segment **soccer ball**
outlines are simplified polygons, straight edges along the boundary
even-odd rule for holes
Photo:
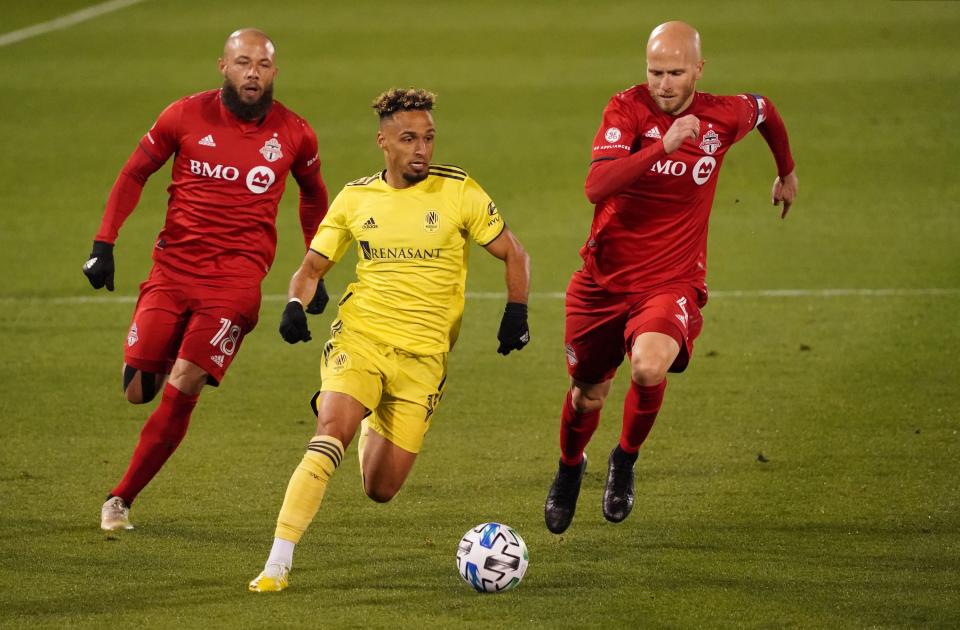
[[[491,522],[479,525],[466,532],[460,541],[457,553],[457,565],[461,577],[478,592],[499,592],[509,590],[517,586],[523,577],[528,564],[528,551],[525,543],[515,530],[503,524]]]

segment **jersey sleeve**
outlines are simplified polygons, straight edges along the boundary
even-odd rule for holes
[[[629,155],[638,133],[636,119],[634,114],[622,95],[618,94],[611,98],[604,110],[600,127],[593,141],[591,161],[620,158]]]
[[[292,173],[300,188],[300,195],[299,214],[302,231],[306,245],[310,248],[310,243],[317,230],[319,224],[327,212],[328,204],[328,193],[320,171],[320,162],[318,152],[318,143],[315,133],[306,121],[298,118],[296,124],[300,126],[302,134],[300,146],[291,169]]]
[[[119,231],[127,218],[133,211],[138,203],[147,179],[163,165],[179,146],[178,133],[182,109],[182,100],[170,105],[163,111],[150,129],[142,138],[115,181],[107,200],[103,216],[95,240],[111,243],[116,241]]]
[[[291,173],[298,180],[311,178],[320,168],[320,163],[318,151],[318,142],[316,134],[309,124],[302,119],[298,119],[297,123],[301,128],[302,141],[294,161],[291,167]]]
[[[349,198],[348,189],[344,189],[334,200],[318,228],[316,233],[311,242],[309,248],[314,251],[335,262],[339,261],[345,253],[353,240],[353,236],[349,228]]]
[[[765,97],[757,94],[741,94],[734,98],[734,107],[737,114],[737,136],[735,140],[739,140],[753,129],[757,128],[769,146],[776,162],[779,176],[784,176],[792,172],[795,166],[790,149],[788,136],[785,125],[773,103]]]
[[[506,226],[494,202],[484,190],[471,178],[467,176],[464,185],[461,208],[463,227],[475,242],[482,246],[486,246],[499,236]]]
[[[764,122],[766,110],[766,100],[760,95],[750,93],[738,94],[732,101],[736,119],[736,140],[738,141],[759,125]]]
[[[179,130],[183,107],[183,100],[170,104],[160,115],[154,124],[140,140],[139,147],[152,160],[159,165],[164,164],[179,147]]]

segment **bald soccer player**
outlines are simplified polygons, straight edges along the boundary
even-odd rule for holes
[[[127,399],[134,404],[148,403],[161,391],[161,401],[144,425],[125,475],[109,494],[100,512],[103,530],[131,529],[129,507],[182,441],[203,385],[219,385],[246,335],[256,327],[261,297],[260,285],[274,259],[277,239],[275,221],[287,174],[292,173],[300,188],[299,218],[306,246],[327,211],[327,192],[321,176],[316,135],[306,121],[273,99],[273,84],[277,73],[275,45],[261,30],[243,29],[229,35],[218,67],[225,80],[221,88],[188,96],[169,105],[142,139],[114,182],[92,252],[82,270],[95,289],[114,290],[114,245],[123,222],[136,207],[147,179],[174,155],[166,220],[153,249],[154,265],[140,292],[125,343],[122,383]],[[321,313],[328,299],[323,284],[319,284],[307,312]]]
[[[616,94],[607,105],[592,147],[592,160],[585,185],[586,195],[595,208],[590,233],[581,251],[583,267],[574,273],[567,289],[565,347],[571,383],[561,413],[559,467],[545,504],[545,523],[552,533],[563,533],[572,521],[587,461],[584,451],[598,425],[600,414],[615,374],[625,355],[630,359],[631,383],[625,399],[620,439],[610,454],[601,511],[608,522],[620,522],[628,516],[634,503],[634,466],[640,446],[649,434],[662,403],[668,372],[682,372],[690,361],[694,342],[702,327],[701,310],[708,300],[705,280],[708,221],[724,153],[751,130],[757,128],[773,152],[778,174],[773,186],[773,205],[782,204],[782,219],[796,198],[798,183],[784,123],[769,98],[753,93],[719,96],[695,91],[704,66],[698,32],[688,24],[670,21],[653,29],[646,48],[647,82]]]

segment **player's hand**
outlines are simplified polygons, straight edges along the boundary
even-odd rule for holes
[[[681,146],[684,141],[688,139],[696,140],[700,132],[700,120],[695,116],[691,114],[676,119],[672,124],[668,130],[664,135],[662,140],[666,154],[671,153]]]
[[[309,303],[306,308],[306,312],[312,315],[321,314],[325,309],[329,301],[329,296],[326,290],[323,279],[319,279],[315,294]]]
[[[284,340],[291,344],[294,344],[301,341],[306,342],[310,341],[312,337],[307,325],[306,315],[305,315],[302,304],[297,300],[290,300],[287,304],[282,315],[279,331]]]
[[[108,291],[114,291],[114,276],[115,268],[113,254],[113,244],[100,241],[94,241],[92,251],[82,270],[95,290],[105,286]]]
[[[782,202],[782,206],[781,219],[785,218],[797,196],[798,192],[798,179],[795,171],[794,171],[783,177],[777,177],[774,182],[772,192],[772,204],[777,207]]]
[[[511,302],[506,305],[498,333],[499,346],[497,352],[505,356],[513,350],[520,350],[531,341],[527,319],[527,304]]]

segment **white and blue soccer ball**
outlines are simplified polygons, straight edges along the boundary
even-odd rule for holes
[[[491,522],[476,526],[465,533],[460,542],[457,553],[457,565],[461,577],[478,592],[500,592],[515,588],[523,578],[528,565],[528,552],[526,544],[515,530],[504,524]]]

